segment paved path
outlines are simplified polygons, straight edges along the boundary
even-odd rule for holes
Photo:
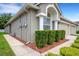
[[[41,54],[44,55],[48,53],[48,52],[52,52],[56,54],[59,54],[61,46],[62,47],[70,47],[72,43],[73,43],[76,38],[76,36],[67,36],[66,39],[70,40],[66,42],[57,46],[56,47],[49,50]]]
[[[9,35],[4,35],[4,36],[8,42],[12,49],[16,55],[17,56],[39,56],[41,54],[37,52],[27,46],[26,46],[22,43],[11,36]]]
[[[59,54],[59,50],[60,48],[65,46],[69,46],[73,43],[75,38],[77,37],[75,36],[68,36],[65,38],[70,40],[66,42],[57,46],[56,47],[49,50],[41,54],[36,51],[32,49],[27,46],[26,46],[21,42],[17,40],[9,35],[4,35],[4,36],[10,45],[12,49],[17,56],[38,56],[47,54],[48,52],[52,52],[58,54]]]

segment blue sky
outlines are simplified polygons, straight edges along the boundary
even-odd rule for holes
[[[62,12],[63,16],[64,16],[69,19],[73,21],[79,21],[79,4],[77,3],[60,3],[58,4]],[[23,6],[23,4],[19,3],[13,3],[15,4],[11,3],[0,3],[0,14],[5,13],[12,13],[13,15],[17,13],[16,12]]]
[[[61,10],[63,15],[67,18],[73,21],[79,21],[79,3],[60,3],[59,6]]]
[[[24,4],[16,3],[18,4],[14,3],[15,4],[11,3],[0,3],[0,14],[5,13],[12,13],[12,15],[16,14],[16,13],[23,5]]]

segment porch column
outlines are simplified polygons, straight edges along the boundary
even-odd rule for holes
[[[43,27],[44,17],[47,15],[43,13],[40,13],[35,16],[38,17],[39,17],[39,30],[43,30]]]
[[[40,16],[39,19],[39,30],[43,30],[43,18],[44,20],[43,16]]]
[[[58,28],[58,21],[53,22],[55,23],[55,25],[54,29],[57,30]]]

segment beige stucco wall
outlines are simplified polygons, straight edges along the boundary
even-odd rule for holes
[[[66,31],[66,35],[69,35],[69,25],[64,23],[59,23],[58,25],[58,29],[61,30],[65,30]]]
[[[75,34],[76,32],[76,25],[64,23],[59,22],[58,27],[59,30],[65,30],[66,31],[66,35]]]

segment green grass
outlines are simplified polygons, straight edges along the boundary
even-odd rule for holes
[[[7,33],[1,32],[0,33],[0,56],[14,56],[15,55],[11,48],[10,47],[8,43],[4,37],[2,36]]]
[[[60,55],[56,54],[50,52],[45,56],[58,56]]]

